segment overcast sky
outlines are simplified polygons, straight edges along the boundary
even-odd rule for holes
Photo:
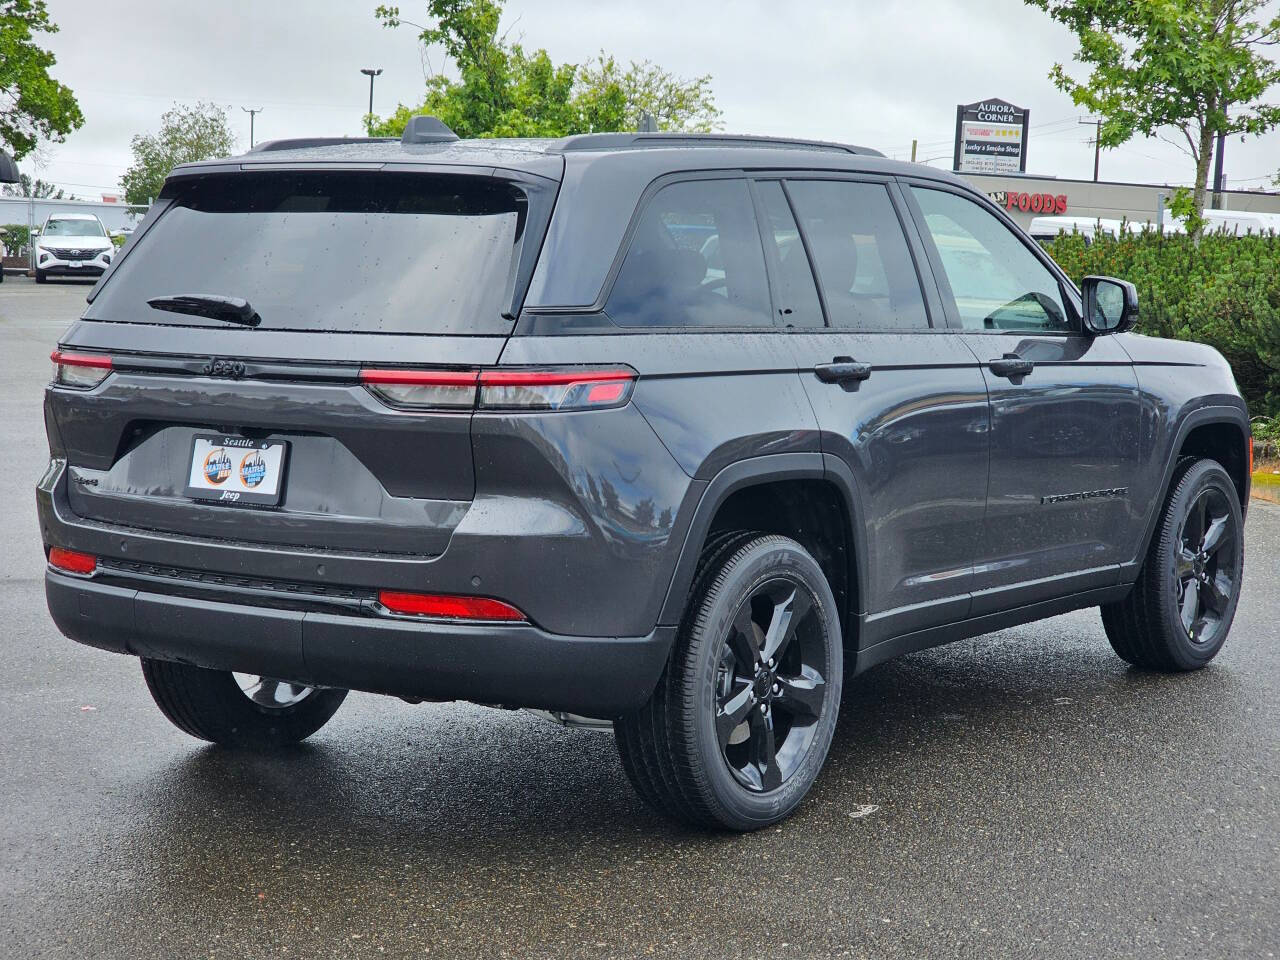
[[[893,156],[908,157],[913,137],[920,140],[919,158],[950,166],[956,103],[999,97],[1031,110],[1028,173],[1088,179],[1092,174],[1091,127],[1076,123],[1084,113],[1046,79],[1053,62],[1069,63],[1075,46],[1068,32],[1019,0],[809,0],[805,3],[693,0],[508,0],[504,21],[528,48],[545,47],[556,61],[583,62],[601,48],[623,60],[647,58],[683,76],[710,73],[726,131],[839,140],[874,146]],[[216,3],[175,3],[171,0],[47,0],[61,33],[43,39],[58,57],[53,73],[76,92],[87,123],[64,143],[45,150],[43,167],[33,172],[87,199],[115,189],[130,160],[130,136],[157,128],[159,116],[171,103],[210,100],[228,109],[242,149],[248,148],[249,118],[241,107],[262,107],[256,122],[257,140],[294,136],[358,134],[369,91],[360,67],[382,67],[375,89],[375,112],[386,114],[399,102],[416,105],[422,98],[424,66],[413,29],[386,30],[373,19],[375,3],[358,0],[222,0]],[[1160,183],[1188,181],[1194,172],[1186,155],[1161,140],[1137,140],[1102,156],[1102,179]],[[1229,187],[1263,186],[1280,166],[1280,132],[1263,138],[1228,142],[1226,169]],[[399,0],[404,17],[425,19],[425,1]]]

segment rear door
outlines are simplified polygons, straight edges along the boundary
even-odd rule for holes
[[[456,388],[457,410],[416,411],[413,384],[367,384],[371,370],[462,370],[496,362],[510,330],[517,280],[529,268],[555,183],[494,177],[491,168],[443,174],[297,170],[206,175],[169,181],[159,214],[99,289],[87,312],[63,342],[63,351],[109,357],[113,373],[93,389],[53,389],[47,403],[52,428],[68,462],[70,507],[80,516],[127,526],[255,543],[303,546],[322,542],[335,550],[422,555],[441,553],[475,493],[469,430],[475,389]],[[283,449],[278,503],[268,510],[246,508],[245,497],[210,501],[193,492],[195,472],[210,464],[212,484],[240,490],[239,461],[253,449]],[[248,326],[208,308],[210,295],[244,301],[258,322]]]
[[[916,259],[921,253],[905,229],[895,185],[886,181],[795,175],[784,180],[760,180],[756,187],[770,227],[765,239],[777,273],[782,315],[792,325],[790,342],[820,425],[823,449],[848,465],[861,500],[864,523],[853,532],[866,544],[865,596],[860,598],[863,646],[967,615],[973,563],[980,542],[988,464],[987,401],[982,375],[971,351],[943,324],[936,291],[922,285]],[[820,280],[820,301],[813,291],[813,275]]]
[[[1130,496],[1139,459],[1137,382],[1130,358],[1113,337],[1084,334],[1072,296],[1040,250],[993,211],[958,190],[917,183],[909,191],[943,291],[949,317],[981,362],[991,403],[991,464],[984,538],[974,582],[974,616],[1115,582],[1117,567],[1138,537],[1141,512]]]

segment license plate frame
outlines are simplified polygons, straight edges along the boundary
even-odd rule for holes
[[[289,442],[282,440],[256,440],[238,435],[201,433],[193,436],[187,463],[187,480],[185,495],[194,500],[239,506],[277,507],[282,500],[289,455]]]

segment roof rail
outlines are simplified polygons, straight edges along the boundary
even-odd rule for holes
[[[628,133],[583,134],[565,137],[553,142],[548,148],[548,153],[561,153],[596,150],[612,150],[669,147],[743,147],[821,150],[871,156],[885,156],[879,151],[866,147],[823,141],[748,135],[668,132],[658,133]]]
[[[280,139],[262,142],[251,149],[248,153],[256,153],[309,148],[336,145],[393,142],[399,142],[399,138],[385,137],[305,137],[301,138]]]

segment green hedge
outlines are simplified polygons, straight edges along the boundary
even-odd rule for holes
[[[1244,236],[1205,235],[1197,245],[1184,235],[1164,237],[1148,232],[1115,239],[1104,235],[1088,245],[1079,234],[1062,234],[1047,247],[1052,255],[1077,284],[1086,275],[1111,275],[1134,282],[1139,292],[1140,316],[1138,331],[1157,336],[1204,342],[1218,349],[1231,364],[1238,383],[1254,415],[1280,416],[1280,235]]]

